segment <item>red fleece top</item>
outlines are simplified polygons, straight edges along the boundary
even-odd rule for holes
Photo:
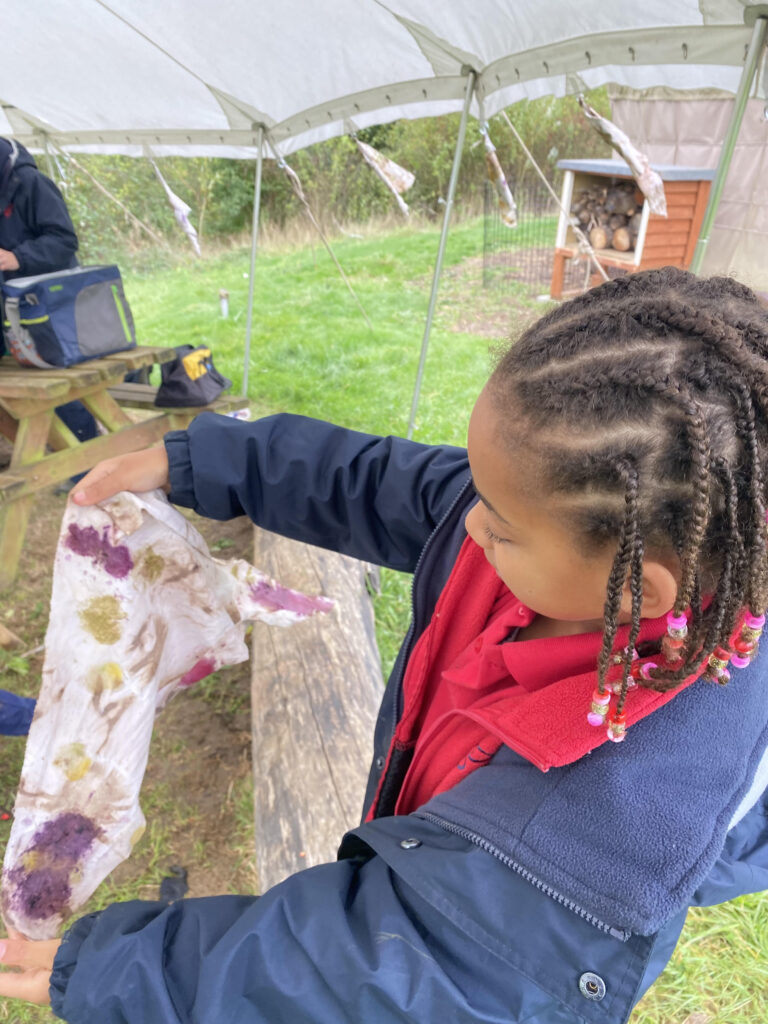
[[[406,814],[427,802],[432,796],[451,788],[470,772],[488,762],[502,744],[508,746],[543,771],[572,762],[608,740],[605,726],[589,726],[587,715],[596,681],[596,663],[602,640],[601,632],[503,643],[514,628],[528,626],[535,616],[504,585],[478,545],[467,538],[437,603],[430,624],[419,639],[406,668],[404,680],[404,712],[395,732],[392,748],[413,749],[413,757],[398,798],[395,813]],[[625,709],[627,728],[668,701],[697,678],[693,675],[676,689],[663,694],[637,686],[628,693]],[[661,638],[666,629],[666,617],[642,621],[638,643]],[[619,628],[615,649],[626,647],[629,625]]]

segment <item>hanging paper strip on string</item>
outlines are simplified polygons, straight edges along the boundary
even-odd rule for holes
[[[592,123],[597,132],[622,156],[628,165],[639,187],[648,201],[650,212],[662,216],[667,216],[667,211],[663,180],[659,174],[651,168],[649,158],[635,147],[627,135],[610,121],[598,113],[583,97],[579,96],[578,101],[585,115]]]
[[[211,556],[203,538],[159,490],[140,494],[121,493],[97,507],[67,506],[55,559],[43,681],[29,735],[3,871],[0,904],[4,921],[32,939],[54,938],[64,920],[78,910],[109,872],[128,856],[145,828],[138,797],[148,756],[155,712],[173,696],[224,666],[247,660],[246,625],[254,619],[285,627],[332,608],[332,601],[287,589],[243,560],[220,560]]]
[[[504,225],[511,228],[517,226],[517,207],[497,156],[496,148],[490,138],[487,128],[484,126],[481,130],[484,142],[488,179],[493,185],[497,194],[501,220]]]
[[[415,178],[413,174],[386,157],[367,143],[361,141],[353,134],[354,140],[361,154],[366,162],[374,171],[393,195],[403,215],[407,217],[409,213],[409,208],[400,195],[413,185]]]
[[[174,213],[176,221],[189,238],[191,244],[197,256],[201,256],[201,252],[197,233],[188,216],[192,208],[182,200],[171,190],[153,159],[149,157],[150,162],[159,180],[165,191]]]

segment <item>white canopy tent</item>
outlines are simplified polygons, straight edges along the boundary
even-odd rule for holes
[[[740,124],[739,97],[768,99],[765,41],[768,5],[742,0],[619,0],[574,4],[566,0],[394,0],[281,0],[280,5],[258,0],[163,0],[71,0],[57,4],[44,0],[4,0],[3,58],[0,64],[0,135],[12,135],[25,145],[107,153],[258,156],[260,166],[264,137],[278,158],[326,138],[403,117],[416,118],[463,110],[454,173],[469,112],[483,120],[519,99],[584,91],[608,82],[639,89],[660,85],[680,89],[712,87],[738,95],[731,130]],[[427,345],[457,173],[449,187],[411,418],[411,429]],[[723,178],[731,150],[725,141],[720,171]],[[716,178],[712,191],[715,205],[722,187]]]

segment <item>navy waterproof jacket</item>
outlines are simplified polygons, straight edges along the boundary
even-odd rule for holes
[[[768,729],[763,657],[723,687],[698,682],[631,728],[623,745],[604,744],[574,764],[541,772],[507,746],[458,785],[407,816],[385,814],[399,783],[397,759],[390,759],[382,790],[383,815],[344,836],[337,861],[300,872],[259,897],[227,896],[162,904],[143,902],[121,903],[76,922],[61,945],[50,984],[54,1010],[72,1024],[388,1024],[427,1020],[481,1024],[620,1024],[668,960],[690,905],[722,901],[768,887],[768,830],[765,799]],[[186,431],[167,435],[173,500],[219,520],[245,514],[269,530],[413,573],[413,622],[388,684],[376,729],[366,807],[378,783],[402,702],[403,667],[432,610],[465,536],[463,517],[475,499],[465,450],[360,434],[306,418],[280,415],[249,424],[204,413]]]
[[[36,275],[66,269],[77,265],[75,254],[78,247],[78,240],[63,196],[55,184],[38,170],[34,159],[21,144],[0,138],[0,247],[13,252],[19,263],[19,270],[3,274],[6,279]]]

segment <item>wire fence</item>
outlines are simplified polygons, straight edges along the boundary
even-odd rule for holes
[[[559,212],[558,205],[540,181],[528,181],[517,189],[513,181],[509,183],[518,208],[518,224],[513,228],[506,226],[501,219],[495,190],[490,181],[484,181],[484,194],[483,287],[532,296],[548,294],[552,275],[555,242]],[[574,290],[583,288],[585,276],[584,264],[570,259],[566,264],[565,288]]]

